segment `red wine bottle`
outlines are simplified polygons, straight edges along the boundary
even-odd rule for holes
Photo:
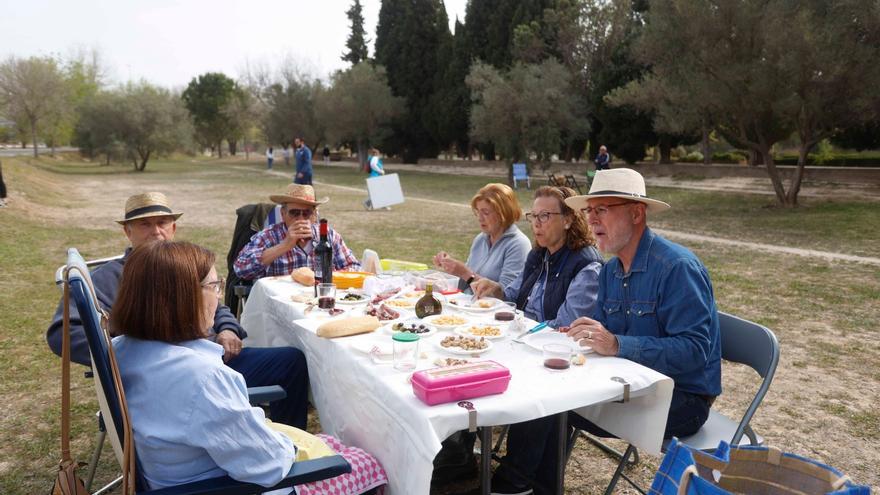
[[[326,219],[320,219],[319,241],[315,249],[316,265],[317,269],[315,271],[316,282],[325,283],[332,283],[333,271],[333,250],[328,238],[329,228],[328,223]]]

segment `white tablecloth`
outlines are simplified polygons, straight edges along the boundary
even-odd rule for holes
[[[377,457],[388,473],[390,494],[417,494],[429,492],[433,461],[445,437],[468,426],[468,413],[454,403],[428,406],[416,398],[404,372],[398,372],[388,365],[374,364],[370,357],[352,348],[352,343],[360,341],[390,342],[390,336],[381,330],[368,334],[331,340],[318,337],[314,332],[323,320],[320,315],[303,319],[303,304],[291,302],[290,296],[303,288],[286,278],[266,278],[254,285],[242,316],[242,323],[249,335],[244,344],[252,347],[295,346],[307,355],[311,389],[323,430],[349,444],[363,448]],[[512,377],[507,391],[503,394],[473,399],[479,426],[506,425],[555,414],[568,410],[575,410],[601,427],[649,453],[659,454],[673,386],[670,378],[631,361],[588,354],[585,366],[573,366],[566,372],[552,372],[543,367],[541,354],[525,345],[506,340],[494,342],[493,348],[481,356],[501,363],[510,369]],[[438,356],[443,354],[434,346],[447,331],[422,340],[420,351]],[[621,399],[623,385],[610,379],[614,376],[624,378],[631,386],[631,400],[627,403],[613,402]],[[431,367],[431,362],[422,360],[419,368]]]

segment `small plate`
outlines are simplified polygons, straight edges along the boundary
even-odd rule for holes
[[[421,339],[423,339],[433,335],[438,331],[437,327],[417,318],[409,319],[387,324],[383,327],[386,332],[392,334],[398,333],[400,331],[392,329],[395,324],[401,324],[407,327],[411,325],[424,325],[429,331],[422,333],[417,333]]]
[[[349,305],[354,305],[361,304],[365,303],[369,301],[368,297],[364,295],[347,292],[336,298],[336,304]],[[347,296],[355,296],[359,298],[358,300],[347,300],[343,298]]]
[[[462,336],[473,337],[483,337],[489,340],[498,340],[506,337],[507,333],[504,328],[506,325],[479,323],[471,323],[456,328],[454,332]],[[481,335],[472,333],[474,328],[478,328],[497,329],[497,335]]]
[[[473,313],[486,313],[494,311],[504,306],[503,301],[495,298],[482,298],[472,303],[471,300],[472,296],[466,295],[462,295],[450,299],[449,306],[464,312]]]
[[[436,344],[437,348],[448,353],[459,355],[470,355],[475,356],[483,354],[491,350],[493,345],[492,341],[486,340],[487,347],[483,349],[466,350],[459,347],[443,347],[439,341]]]
[[[393,309],[398,310],[411,310],[415,308],[416,300],[400,298],[395,298],[384,301],[384,304]]]
[[[437,327],[440,331],[453,330],[458,327],[470,323],[471,319],[455,314],[442,314],[438,315],[434,315],[424,318],[423,321]],[[444,323],[444,320],[449,320],[449,323]]]
[[[522,338],[522,342],[539,352],[543,352],[543,346],[549,344],[557,344],[566,345],[570,347],[573,353],[583,353],[592,352],[591,348],[587,346],[583,347],[563,333],[557,331],[543,330]]]

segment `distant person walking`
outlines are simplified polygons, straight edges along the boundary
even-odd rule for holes
[[[377,177],[385,174],[384,167],[383,163],[380,157],[380,152],[377,148],[370,149],[371,157],[369,162],[370,166],[370,177]]]
[[[326,144],[323,149],[323,157],[325,165],[330,163],[330,150],[329,148]]]
[[[297,184],[310,185],[312,184],[312,152],[305,144],[302,138],[298,137],[294,140],[295,146],[295,154],[296,174],[293,182]]]
[[[2,170],[2,162],[0,162],[0,207],[6,207],[7,189],[5,183],[3,179]]]
[[[288,145],[284,145],[282,153],[286,168],[290,166],[290,159],[291,155],[290,148]]]
[[[266,152],[267,165],[267,169],[270,170],[273,168],[274,156],[274,151],[272,147],[269,147]]]
[[[606,170],[610,168],[611,157],[607,150],[606,146],[600,145],[599,152],[594,161],[597,170]]]

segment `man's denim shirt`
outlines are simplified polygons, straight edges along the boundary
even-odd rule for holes
[[[629,272],[625,274],[619,258],[615,257],[605,264],[600,275],[600,284],[594,318],[616,335],[619,343],[618,356],[644,365],[672,378],[676,389],[700,395],[717,396],[721,394],[720,341],[719,321],[711,283],[707,270],[692,252],[653,233],[650,229],[646,229],[640,241]]]

